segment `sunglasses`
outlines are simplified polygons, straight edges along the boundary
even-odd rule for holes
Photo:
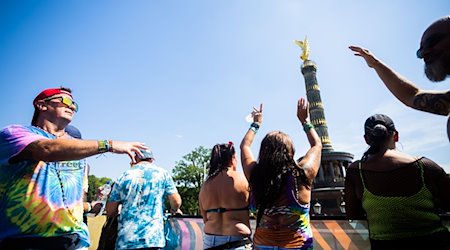
[[[64,96],[61,96],[57,97],[51,97],[43,100],[46,101],[55,100],[59,100],[61,103],[65,105],[69,108],[73,105],[74,107],[74,111],[77,112],[78,110],[78,104],[71,99],[71,98]]]
[[[445,34],[441,33],[437,33],[432,35],[423,42],[423,46],[422,46],[417,50],[416,54],[417,58],[422,59],[423,59],[423,50],[425,49],[429,49],[435,46],[440,42],[446,37],[450,34],[450,33]]]

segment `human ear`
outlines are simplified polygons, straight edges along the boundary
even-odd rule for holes
[[[368,136],[366,135],[364,135],[364,137],[366,144],[370,145],[370,140]]]
[[[398,142],[399,140],[399,135],[397,131],[393,133],[395,134],[393,135],[394,137],[394,142]]]
[[[48,109],[48,107],[43,103],[45,102],[41,102],[41,101],[37,103],[36,106],[39,110],[44,111]]]

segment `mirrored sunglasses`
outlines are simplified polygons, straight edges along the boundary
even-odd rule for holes
[[[78,104],[71,99],[71,98],[64,96],[61,96],[57,97],[52,97],[45,99],[44,100],[44,101],[57,100],[58,100],[63,104],[70,108],[73,104],[74,108],[74,111],[77,112],[78,110]]]

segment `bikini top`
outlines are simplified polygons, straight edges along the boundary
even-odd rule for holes
[[[241,211],[248,210],[249,208],[247,205],[246,207],[238,208],[222,208],[222,207],[210,209],[206,210],[207,214],[208,212],[223,213],[233,211]]]

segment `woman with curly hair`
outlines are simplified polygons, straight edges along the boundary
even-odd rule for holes
[[[297,116],[306,134],[310,147],[305,156],[298,163],[294,159],[295,150],[291,139],[288,135],[280,131],[274,131],[267,134],[261,142],[258,161],[255,160],[251,151],[251,145],[262,122],[262,105],[252,112],[254,121],[241,142],[241,159],[245,175],[249,181],[250,190],[252,199],[252,205],[258,210],[256,229],[253,240],[256,249],[312,249],[313,241],[309,218],[311,191],[311,186],[320,166],[322,145],[319,137],[312,125],[307,121],[308,115],[308,104],[302,97],[297,103]]]
[[[396,150],[395,144],[399,139],[399,135],[391,118],[382,114],[377,114],[368,118],[364,125],[365,134],[364,138],[369,147],[360,160],[353,163],[348,167],[345,183],[346,210],[348,219],[367,219],[368,224],[371,249],[450,249],[450,234],[447,228],[443,225],[439,216],[439,212],[450,211],[450,178],[441,167],[431,160],[424,157],[414,157]]]
[[[249,210],[248,206],[249,198],[248,182],[243,174],[236,171],[237,163],[234,146],[232,142],[224,144],[216,144],[212,149],[208,175],[206,180],[202,186],[199,195],[199,207],[204,223],[204,249],[212,250],[215,249],[237,249],[242,250],[247,249],[251,249],[251,241],[249,237],[251,233],[249,219]]]

